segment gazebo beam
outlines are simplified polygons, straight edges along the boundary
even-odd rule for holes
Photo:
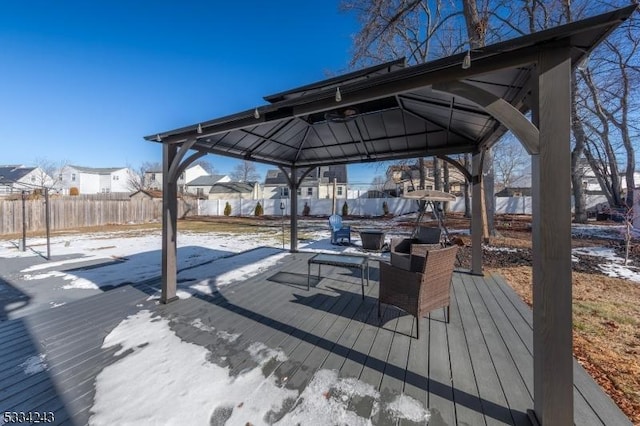
[[[477,104],[507,127],[519,140],[523,145],[529,154],[534,154],[538,152],[538,147],[539,131],[520,111],[508,102],[479,87],[466,83],[458,81],[443,83],[433,85],[433,90],[440,91],[455,95],[471,101]]]
[[[572,289],[571,232],[570,151],[571,60],[569,47],[558,47],[540,50],[538,64],[538,83],[540,146],[539,158],[532,158],[534,212],[533,217],[533,284],[534,384],[534,409],[539,422],[544,425],[573,425]]]

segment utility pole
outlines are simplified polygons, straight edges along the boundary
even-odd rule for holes
[[[45,218],[46,232],[47,250],[47,254],[46,256],[47,260],[50,260],[50,207],[49,192],[49,188],[44,188],[45,204]]]
[[[26,191],[22,190],[21,194],[22,202],[22,238],[19,245],[19,250],[23,252],[26,251]]]

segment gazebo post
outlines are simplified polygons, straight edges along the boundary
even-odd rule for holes
[[[533,305],[534,367],[534,408],[538,421],[544,425],[573,425],[572,289],[571,253],[570,137],[571,63],[569,47],[559,46],[540,50],[538,61],[538,114],[533,114],[539,119],[539,155],[532,155],[533,219]]]
[[[481,196],[482,198],[481,188],[483,155],[483,151],[475,151],[472,157],[472,209],[471,228],[472,246],[471,273],[477,275],[483,275],[482,258],[482,231],[483,225]]]
[[[297,215],[297,206],[298,196],[297,191],[299,187],[299,183],[297,177],[297,168],[293,165],[290,170],[291,170],[291,178],[289,182],[290,190],[290,207],[291,221],[290,244],[290,252],[295,254],[298,250],[297,244],[298,242],[298,235],[297,228],[298,230]]]
[[[172,176],[169,172],[178,152],[178,148],[176,144],[163,143],[163,185],[162,214],[162,289],[160,301],[165,304],[177,299],[176,291],[177,283],[177,242],[176,238],[177,230],[177,183],[178,175]]]

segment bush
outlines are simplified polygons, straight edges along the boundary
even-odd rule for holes
[[[226,216],[230,216],[231,214],[232,208],[228,201],[226,204],[224,210],[224,215]]]
[[[263,214],[263,208],[260,202],[259,201],[256,205],[254,212],[254,215],[257,216],[262,216]]]
[[[71,187],[69,193],[70,196],[78,196],[79,194],[79,189],[76,187]]]
[[[348,216],[349,210],[349,208],[347,202],[345,202],[342,207],[342,216],[344,217]]]
[[[303,216],[309,216],[310,214],[310,208],[307,202],[306,201],[302,211]]]
[[[389,210],[388,205],[386,201],[384,201],[382,205],[383,212],[384,216],[390,215],[389,214]]]

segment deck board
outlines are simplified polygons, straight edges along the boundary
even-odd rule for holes
[[[323,266],[321,279],[313,278],[310,291],[306,288],[308,252],[288,256],[272,268],[246,280],[214,289],[211,294],[198,295],[166,305],[159,305],[148,297],[157,289],[147,286],[126,286],[56,308],[31,314],[19,319],[0,322],[0,335],[7,348],[0,356],[0,404],[4,409],[25,411],[37,409],[56,412],[57,424],[85,424],[89,420],[95,394],[95,378],[107,366],[118,361],[115,348],[102,348],[103,339],[127,316],[145,309],[169,321],[170,328],[181,340],[206,347],[211,353],[212,361],[229,368],[232,375],[256,365],[246,348],[258,342],[285,354],[288,360],[269,365],[264,374],[273,374],[284,387],[301,391],[319,369],[336,370],[342,378],[356,378],[375,387],[386,404],[403,393],[414,399],[431,411],[431,424],[526,424],[522,414],[532,406],[532,312],[499,276],[475,277],[458,273],[454,275],[450,324],[445,322],[442,310],[435,310],[429,317],[420,319],[420,339],[415,339],[416,321],[396,308],[382,304],[382,320],[377,315],[378,268],[374,261],[370,262],[370,285],[365,287],[365,301],[361,299],[360,272],[347,268]],[[579,365],[575,362],[575,419],[578,424],[631,424]],[[46,353],[47,370],[27,377],[20,366],[28,357]],[[374,400],[355,396],[348,403],[351,409],[364,416],[372,415]],[[389,411],[379,410],[372,420],[375,424],[416,424],[410,421],[395,419]]]

